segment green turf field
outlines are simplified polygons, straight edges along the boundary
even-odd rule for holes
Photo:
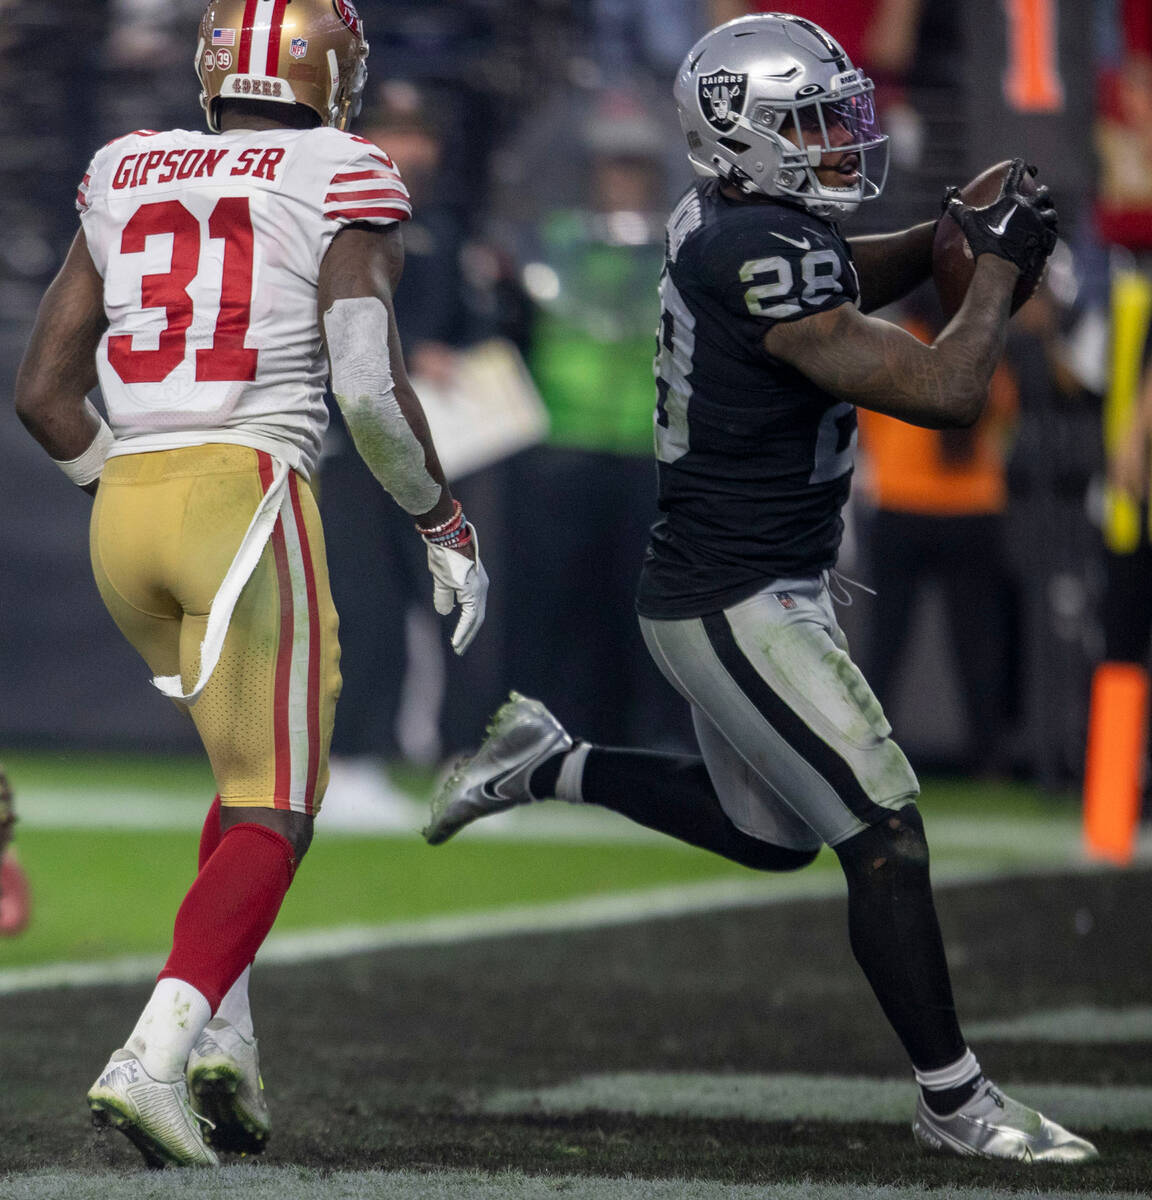
[[[174,913],[195,872],[197,832],[214,786],[202,759],[9,753],[5,760],[23,815],[17,844],[33,888],[36,918],[25,936],[0,942],[0,969],[63,961],[91,961],[129,954],[162,954],[168,943]],[[399,783],[412,802],[408,828],[385,836],[326,835],[322,813],[316,840],[285,904],[276,932],[379,925],[438,915],[543,904],[590,895],[630,893],[658,887],[756,878],[738,866],[642,831],[611,814],[554,804],[509,815],[519,819],[503,837],[480,836],[483,827],[433,851],[417,836],[432,776],[413,771]],[[984,789],[940,780],[927,784],[923,805],[932,835],[937,872],[1054,865],[1077,860],[1079,843],[1075,806],[1016,784]],[[839,871],[828,853],[803,876]]]
[[[914,1096],[901,1052],[850,957],[838,870],[830,855],[798,876],[763,877],[631,829],[611,815],[554,804],[526,810],[492,835],[475,830],[434,851],[417,836],[428,777],[408,778],[410,827],[385,836],[319,835],[254,977],[253,994],[276,1130],[264,1160],[209,1175],[147,1174],[127,1141],[88,1128],[82,1095],[110,1049],[126,1034],[167,945],[173,912],[194,870],[197,828],[212,787],[199,763],[10,754],[5,759],[24,812],[17,842],[35,886],[35,922],[23,937],[0,942],[0,1197],[73,1200],[127,1196],[543,1197],[835,1198],[1148,1195],[1152,1190],[1152,924],[1152,870],[1091,870],[1081,861],[1076,805],[1022,788],[927,781],[923,803],[960,1009],[988,1074],[1098,1142],[1104,1161],[1086,1169],[1034,1169],[922,1157],[907,1131]],[[5,978],[85,960],[96,973],[87,986],[5,990]],[[144,970],[99,975],[128,955],[144,956]]]
[[[594,847],[518,842],[461,841],[433,853],[418,836],[317,839],[294,884],[277,924],[277,932],[391,922],[448,913],[542,903],[598,892],[619,892],[747,874],[732,864],[673,846],[608,843]],[[195,872],[196,839],[188,833],[72,830],[23,831],[19,846],[34,891],[36,919],[23,937],[0,943],[0,968],[59,960],[83,960],[163,950],[170,938],[174,913]]]

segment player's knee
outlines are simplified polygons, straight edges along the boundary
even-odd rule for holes
[[[274,831],[288,842],[293,852],[294,869],[298,867],[311,843],[314,830],[314,821],[312,817],[301,813],[274,809],[250,807],[224,807],[221,811],[221,827],[224,832],[234,824],[243,823],[261,825]]]
[[[287,837],[293,848],[297,868],[311,845],[314,832],[314,823],[311,818],[307,818],[298,825]]]
[[[909,804],[838,846],[836,850],[849,881],[899,877],[907,878],[927,874],[929,863],[929,850],[921,817],[915,805]]]

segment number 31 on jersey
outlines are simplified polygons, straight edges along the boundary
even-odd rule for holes
[[[143,276],[141,283],[141,307],[166,310],[166,323],[155,349],[136,349],[131,334],[116,335],[108,339],[108,359],[125,384],[162,382],[184,361],[187,350],[187,333],[194,317],[194,304],[189,289],[198,274],[205,232],[199,219],[177,200],[143,204],[123,228],[120,245],[121,255],[143,254],[150,236],[171,235],[172,246],[168,272]],[[224,240],[224,260],[218,312],[211,346],[195,350],[195,379],[199,382],[252,382],[256,377],[259,351],[243,346],[250,322],[253,275],[253,232],[248,197],[223,197],[216,203],[207,223],[207,240]]]

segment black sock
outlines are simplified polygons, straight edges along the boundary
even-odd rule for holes
[[[836,847],[849,887],[849,936],[854,954],[887,1017],[916,1067],[924,1071],[957,1061],[967,1050],[956,1016],[947,963],[931,890],[928,849],[921,819],[915,805],[910,805]]]
[[[531,796],[537,800],[554,798],[561,768],[567,751],[561,750],[548,757],[533,770],[530,776],[528,789]]]
[[[979,1088],[985,1082],[983,1074],[977,1073],[971,1080],[954,1087],[943,1089],[932,1089],[921,1086],[921,1093],[928,1107],[934,1114],[943,1116],[954,1113],[974,1096]]]
[[[777,846],[743,832],[734,825],[722,807],[702,759],[696,756],[593,746],[584,763],[582,793],[584,800],[615,811],[639,824],[756,870],[789,871],[805,866],[815,858],[817,850],[798,850]],[[531,778],[535,795],[536,773]]]

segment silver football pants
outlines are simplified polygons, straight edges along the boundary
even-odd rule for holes
[[[841,843],[918,797],[919,785],[907,759],[895,742],[880,704],[850,656],[823,578],[776,580],[755,595],[717,614],[682,620],[639,619],[647,647],[662,672],[692,706],[693,721],[706,767],[727,815],[744,832],[777,845],[802,850]]]

